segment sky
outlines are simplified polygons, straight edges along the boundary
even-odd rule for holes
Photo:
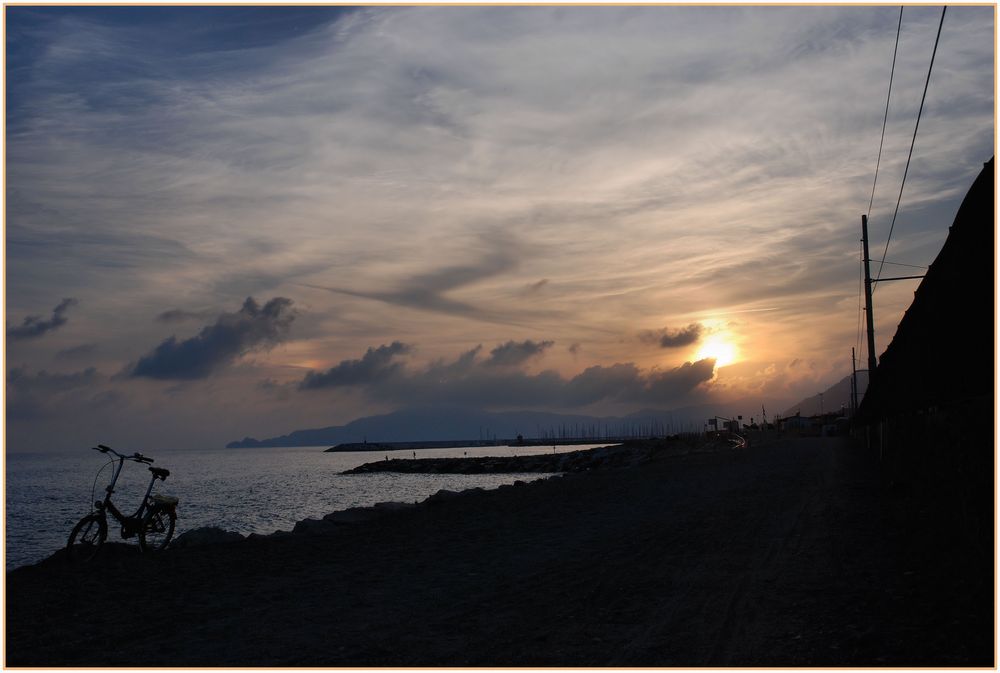
[[[417,405],[461,405],[490,410],[530,409],[604,415],[757,399],[779,407],[817,393],[850,373],[852,345],[865,358],[859,331],[859,216],[869,211],[899,13],[899,7],[6,7],[5,361],[7,447],[19,451],[77,448],[95,443],[141,447],[213,447],[244,436],[266,437]],[[887,261],[920,267],[934,260],[966,190],[994,151],[994,8],[948,6]],[[905,7],[871,218],[872,257],[879,259],[886,243],[941,13],[940,6]],[[881,286],[875,297],[877,351],[886,347],[917,283],[903,281]]]

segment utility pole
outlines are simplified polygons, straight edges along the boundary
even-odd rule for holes
[[[858,391],[856,373],[857,373],[856,366],[856,359],[855,348],[852,346],[852,367],[851,390],[851,414],[852,418],[856,415],[857,409],[857,395]]]
[[[862,235],[864,262],[864,284],[866,307],[867,341],[868,351],[868,364],[869,380],[874,376],[874,372],[877,366],[875,351],[874,328],[872,305],[872,281],[870,273],[870,268],[867,215],[862,215]]]

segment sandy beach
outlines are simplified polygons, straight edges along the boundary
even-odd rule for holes
[[[75,567],[58,557],[7,574],[6,665],[14,666],[994,666],[992,543],[969,540],[955,523],[955,502],[944,493],[917,495],[884,489],[874,460],[843,438],[789,439],[751,449],[660,456],[648,461],[443,499],[320,536],[298,535],[174,550],[150,558],[112,547],[93,566]]]

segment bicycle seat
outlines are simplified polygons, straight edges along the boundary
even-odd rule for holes
[[[169,470],[163,468],[149,467],[149,471],[155,476],[165,480],[168,475],[170,474]]]

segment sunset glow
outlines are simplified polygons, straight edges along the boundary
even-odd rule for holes
[[[536,6],[62,7],[7,7],[6,284],[8,442],[20,450],[73,448],[81,435],[115,444],[201,446],[334,424],[415,405],[607,415],[744,401],[782,409],[848,376],[857,335],[859,214],[868,210],[899,8],[886,6]],[[963,193],[994,149],[993,7],[950,7],[937,68],[925,101],[927,110],[905,188],[921,206],[904,201],[887,262],[928,265],[938,252]],[[889,186],[900,184],[918,105],[941,8],[906,7],[882,164],[868,222],[873,250],[883,250],[896,204]],[[912,282],[879,287],[876,342],[886,344],[914,293]]]
[[[707,338],[705,342],[701,344],[694,356],[695,361],[707,358],[711,358],[715,360],[716,368],[724,367],[738,361],[738,350],[734,344],[726,340],[724,336],[718,335]]]

